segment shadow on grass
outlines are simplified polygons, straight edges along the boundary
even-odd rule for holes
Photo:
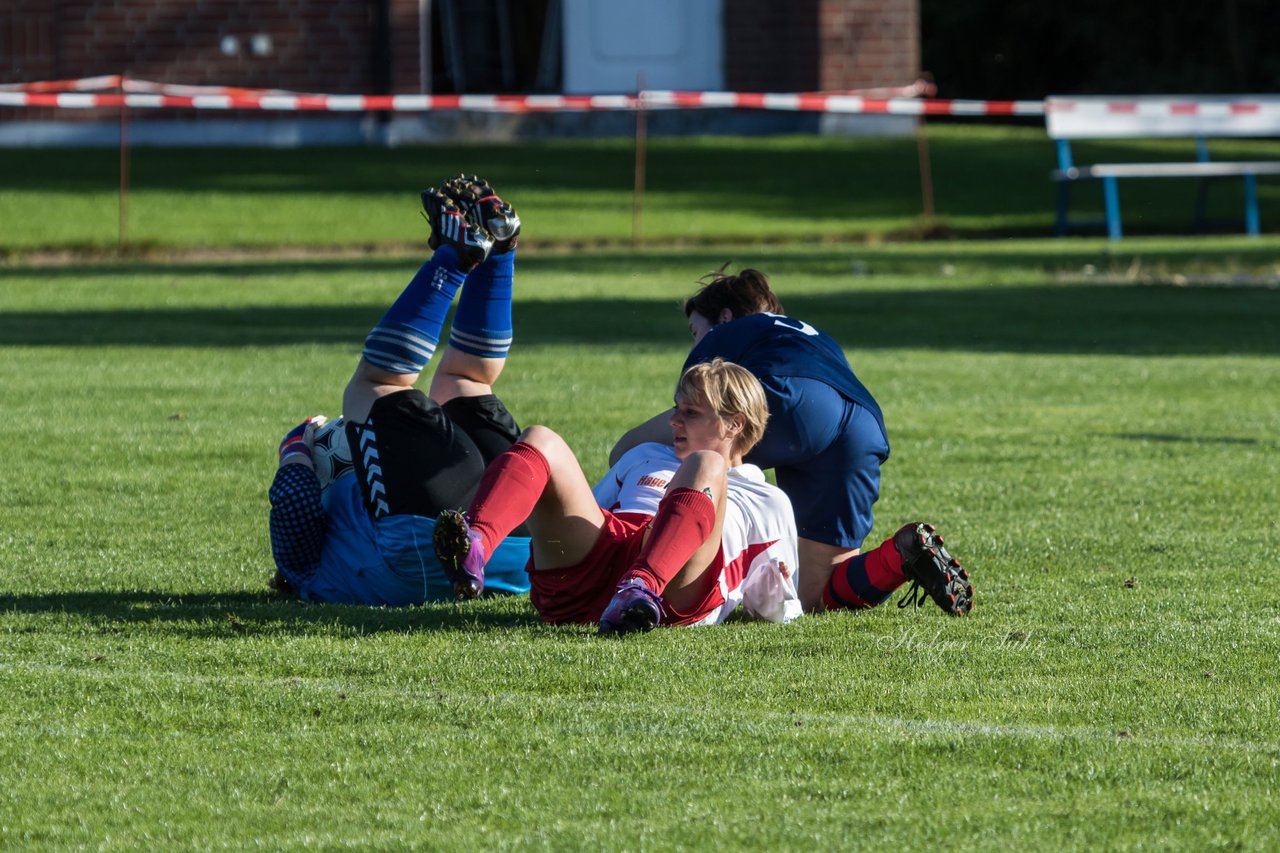
[[[824,328],[852,353],[861,349],[904,348],[956,351],[1075,354],[1170,355],[1233,354],[1271,355],[1280,352],[1280,291],[1268,288],[1124,284],[1118,285],[962,287],[910,291],[863,286],[836,294],[802,294],[784,298],[788,312]],[[55,312],[10,312],[0,317],[0,346],[55,346],[266,347],[307,344],[358,346],[383,309],[366,305],[135,309]],[[669,346],[682,353],[688,341],[683,318],[674,301],[597,297],[517,302],[515,313],[518,345]]]
[[[791,276],[817,275],[846,280],[851,287],[875,283],[864,273],[937,275],[944,264],[972,267],[1079,273],[1086,264],[1101,272],[1129,273],[1135,264],[1140,271],[1170,269],[1182,272],[1197,268],[1228,273],[1253,270],[1274,278],[1278,247],[1273,240],[1239,242],[1223,247],[1201,241],[1167,241],[1158,248],[1129,249],[1128,245],[1076,240],[1040,241],[1030,245],[942,239],[902,243],[868,243],[858,239],[821,241],[800,253],[795,235],[780,235],[775,241],[756,236],[737,244],[720,237],[693,238],[673,248],[665,237],[656,241],[658,250],[634,248],[624,240],[548,244],[522,251],[518,262],[521,272],[543,275],[576,274],[620,282],[670,278],[675,270],[695,270],[688,279],[670,281],[678,296],[694,290],[696,276],[730,263],[732,268],[754,266],[770,273],[780,294],[786,294]],[[38,278],[41,282],[115,280],[129,277],[187,279],[206,276],[241,281],[267,276],[348,273],[400,273],[406,281],[425,258],[425,248],[390,243],[348,256],[325,255],[322,249],[307,257],[261,255],[261,249],[226,249],[225,257],[142,256],[87,258],[75,263],[40,265],[0,265],[0,282]],[[1030,226],[1019,229],[1032,236],[1036,229]],[[539,246],[534,237],[521,245]]]
[[[1232,436],[1197,436],[1162,433],[1130,432],[1118,432],[1114,433],[1094,433],[1094,436],[1141,442],[1169,444],[1221,445],[1236,446],[1257,446],[1265,444],[1260,439]]]
[[[362,606],[307,603],[269,593],[234,592],[190,594],[159,592],[69,592],[30,594],[0,593],[0,612],[71,614],[94,620],[105,635],[133,626],[155,625],[196,637],[332,634],[336,628],[342,636],[388,632],[403,633],[420,631],[475,632],[533,627],[543,624],[525,597],[503,596],[472,603],[440,603],[404,608],[378,608]]]

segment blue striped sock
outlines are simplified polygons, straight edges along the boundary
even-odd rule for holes
[[[419,270],[401,294],[367,336],[362,355],[370,364],[390,372],[400,374],[420,373],[430,360],[437,346],[445,318],[455,295],[467,275],[458,270],[458,255],[452,247],[442,245]]]
[[[450,345],[461,351],[483,358],[506,358],[513,338],[512,303],[515,251],[492,256],[471,272],[460,297],[449,340]]]

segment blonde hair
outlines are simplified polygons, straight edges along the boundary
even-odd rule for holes
[[[727,420],[737,413],[744,416],[743,429],[734,442],[734,452],[746,454],[763,436],[769,415],[763,388],[758,379],[746,369],[732,362],[717,357],[709,361],[693,365],[682,376],[676,388],[676,398],[704,399],[721,420]]]

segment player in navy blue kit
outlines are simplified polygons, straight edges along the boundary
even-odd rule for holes
[[[694,344],[684,368],[717,357],[742,365],[762,381],[771,414],[764,438],[746,457],[746,462],[774,470],[777,483],[793,502],[799,538],[800,596],[806,610],[872,608],[909,581],[914,582],[906,601],[920,602],[921,588],[946,612],[963,616],[972,607],[972,589],[967,573],[944,548],[933,526],[922,522],[908,524],[867,554],[859,549],[872,528],[874,503],[878,497],[881,466],[890,454],[882,409],[850,367],[841,347],[829,336],[805,322],[786,316],[764,273],[749,269],[734,275],[714,272],[684,306]],[[611,464],[632,447],[646,441],[662,441],[670,413],[666,411],[625,434],[610,455]]]
[[[315,445],[318,423],[314,418],[298,426],[280,443],[278,468],[270,490],[270,538],[277,571],[271,585],[279,591],[316,601],[398,606],[433,600],[476,597],[485,588],[512,593],[528,592],[529,537],[513,536],[497,547],[484,577],[449,579],[436,558],[432,542],[436,517],[443,509],[468,505],[488,462],[512,446],[520,429],[491,388],[505,364],[512,337],[511,305],[515,250],[520,227],[519,216],[480,179],[459,176],[421,194],[435,252],[367,336],[362,356],[343,396],[344,432],[324,431],[322,441],[349,444],[351,464],[323,484],[317,477],[312,458],[331,449]],[[413,386],[437,348],[447,311],[460,288],[462,293],[449,338],[431,382],[429,396]]]

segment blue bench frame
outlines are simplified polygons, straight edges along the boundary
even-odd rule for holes
[[[1050,174],[1058,186],[1054,236],[1065,236],[1071,226],[1069,219],[1070,187],[1075,181],[1096,179],[1102,181],[1107,232],[1110,239],[1119,240],[1123,235],[1118,183],[1120,178],[1194,177],[1201,181],[1194,217],[1196,228],[1203,224],[1207,195],[1206,180],[1213,178],[1239,176],[1243,179],[1245,232],[1254,238],[1260,235],[1260,217],[1257,198],[1257,175],[1262,174],[1280,174],[1280,162],[1215,162],[1211,160],[1206,137],[1195,137],[1197,160],[1192,163],[1151,163],[1105,164],[1077,167],[1074,163],[1069,140],[1062,137],[1056,140],[1058,168]]]
[[[1058,187],[1054,234],[1061,236],[1085,223],[1072,223],[1069,218],[1071,185],[1080,181],[1098,180],[1102,183],[1106,232],[1113,241],[1123,236],[1119,187],[1120,179],[1147,178],[1196,178],[1198,182],[1194,227],[1198,229],[1204,225],[1209,183],[1214,179],[1238,176],[1244,182],[1244,231],[1253,237],[1260,234],[1257,176],[1280,175],[1280,160],[1252,162],[1225,162],[1210,160],[1209,138],[1280,138],[1280,94],[1260,95],[1184,95],[1049,96],[1045,101],[1046,130],[1056,144],[1058,167],[1049,174]],[[1071,140],[1140,139],[1150,138],[1195,140],[1195,160],[1142,163],[1103,163],[1081,166],[1075,163],[1071,148]]]

